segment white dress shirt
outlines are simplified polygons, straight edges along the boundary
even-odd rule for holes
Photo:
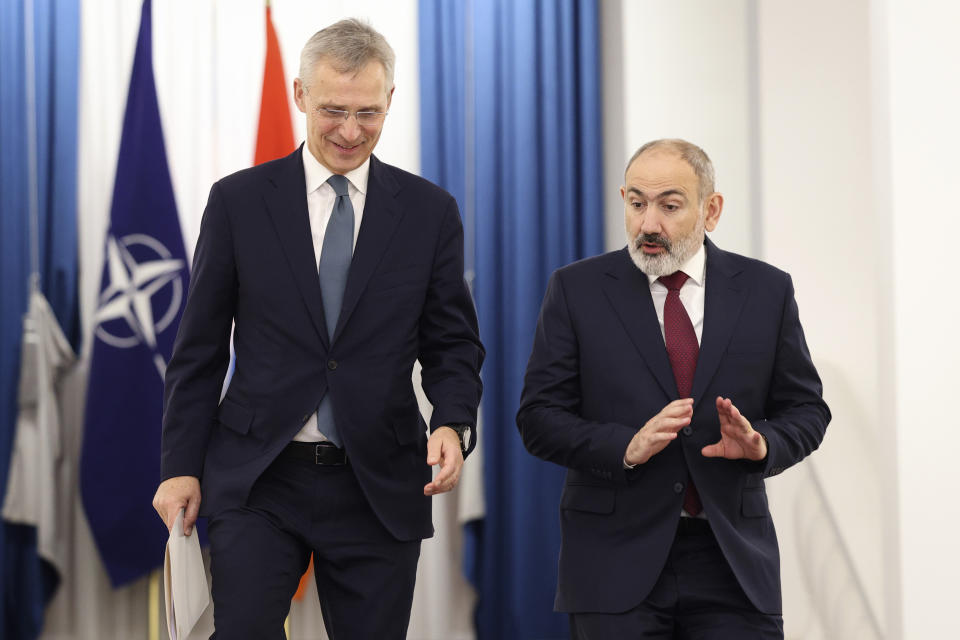
[[[311,233],[317,268],[318,269],[326,230],[336,198],[336,194],[332,186],[326,182],[333,173],[316,159],[304,144],[302,151],[306,188],[307,203]],[[361,223],[367,192],[370,162],[369,157],[361,166],[343,175],[348,179],[348,190],[354,213],[354,226],[353,245],[355,249]],[[315,411],[294,438],[295,441],[314,442],[327,440],[326,436],[318,430]]]
[[[697,252],[681,266],[680,270],[690,276],[679,291],[680,300],[692,323],[699,345],[702,341],[702,334],[704,315],[705,285],[705,249],[702,244]],[[664,307],[668,291],[665,285],[658,280],[659,276],[648,275],[651,294],[656,311],[662,335],[665,342],[664,321]]]

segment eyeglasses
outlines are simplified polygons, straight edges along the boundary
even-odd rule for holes
[[[352,113],[354,114],[358,123],[363,126],[375,125],[381,122],[388,112],[368,111],[360,111],[352,112],[347,110],[318,107],[316,110],[318,115],[323,119],[332,122],[347,121]]]

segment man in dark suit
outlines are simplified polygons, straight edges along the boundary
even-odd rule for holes
[[[312,554],[326,629],[332,638],[404,638],[408,624],[421,539],[432,535],[430,495],[452,490],[469,450],[481,391],[479,372],[484,355],[471,298],[464,281],[462,225],[454,198],[434,185],[372,157],[392,98],[394,55],[383,36],[364,23],[346,19],[315,34],[303,49],[294,97],[307,122],[307,143],[290,156],[225,177],[212,187],[196,249],[189,296],[166,379],[161,483],[153,503],[169,528],[182,507],[188,531],[199,513],[209,516],[216,638],[281,638],[291,598]],[[414,395],[411,374],[415,359],[421,361],[423,388],[434,407],[428,436]],[[229,361],[231,322],[237,365],[223,400],[219,396]],[[441,469],[431,482],[431,465]]]
[[[526,447],[534,455],[569,468],[561,502],[562,541],[556,609],[569,614],[574,639],[644,638],[721,639],[783,638],[778,548],[763,481],[801,460],[820,445],[830,416],[802,331],[790,276],[766,264],[717,249],[704,235],[716,227],[724,203],[715,191],[711,161],[700,148],[681,140],[658,140],[641,147],[627,165],[623,195],[628,247],[566,266],[553,274],[543,302],[517,420]]]

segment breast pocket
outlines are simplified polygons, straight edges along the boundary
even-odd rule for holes
[[[368,288],[369,292],[411,291],[425,288],[429,277],[427,265],[409,265],[397,268],[390,268],[378,270],[371,279]]]

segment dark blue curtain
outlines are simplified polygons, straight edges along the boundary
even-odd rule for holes
[[[463,217],[467,215],[466,172],[466,92],[467,74],[465,52],[466,33],[464,27],[468,3],[439,0],[422,0],[419,16],[420,70],[421,82],[421,174],[447,190],[456,198]],[[472,229],[465,228],[466,242],[471,243]],[[468,271],[474,267],[469,261],[465,266]]]
[[[475,296],[487,357],[484,367],[483,427],[480,433],[485,450],[486,519],[468,526],[467,559],[468,575],[478,590],[477,628],[480,640],[541,640],[567,638],[567,618],[552,612],[559,547],[558,507],[564,470],[535,459],[524,450],[515,425],[515,416],[540,304],[548,277],[554,269],[580,258],[600,253],[603,249],[602,154],[598,10],[595,0],[474,0],[462,3],[420,0],[421,87],[423,174],[458,195],[466,221],[468,242],[472,244]]]
[[[79,71],[79,5],[77,0],[33,0],[34,54],[30,61],[35,79],[35,128],[29,128],[25,1],[19,0],[0,1],[0,288],[0,498],[4,497],[16,417],[22,319],[27,307],[30,270],[30,191],[28,145],[31,135],[36,139],[37,198],[39,218],[39,273],[41,286],[68,338],[78,348],[76,184],[77,168],[77,82]],[[42,626],[44,604],[56,588],[57,576],[36,555],[36,531],[31,527],[2,523],[0,531],[0,637],[11,640],[38,637]]]

